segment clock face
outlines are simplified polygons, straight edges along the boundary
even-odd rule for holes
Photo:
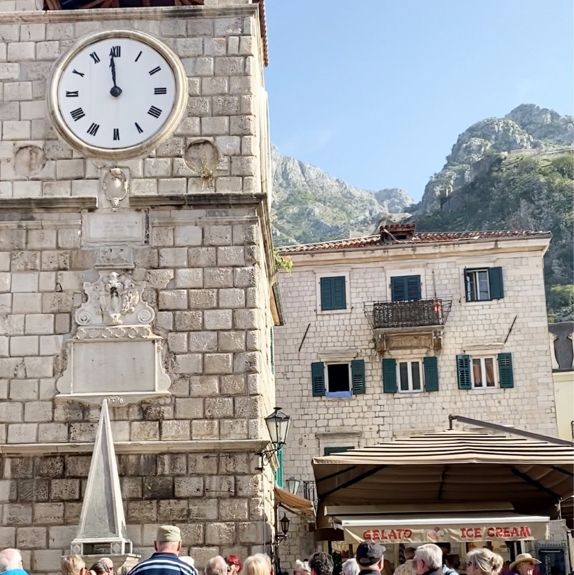
[[[145,34],[128,31],[100,33],[75,46],[64,58],[53,77],[52,84],[50,108],[58,130],[71,144],[94,155],[127,155],[132,156],[142,152],[144,147],[154,143],[173,128],[181,116],[185,103],[185,74],[178,59],[162,44]]]

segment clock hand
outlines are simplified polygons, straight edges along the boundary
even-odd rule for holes
[[[115,62],[113,52],[111,49],[110,54],[110,64],[113,86],[110,90],[110,94],[114,97],[118,97],[122,93],[122,89],[116,85],[116,73]]]

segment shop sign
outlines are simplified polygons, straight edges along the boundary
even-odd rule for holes
[[[441,541],[464,542],[495,540],[507,541],[530,540],[544,540],[547,536],[547,523],[533,523],[532,524],[480,525],[453,525],[434,527],[419,526],[395,528],[385,527],[345,527],[355,539],[378,541],[384,543],[437,542]]]

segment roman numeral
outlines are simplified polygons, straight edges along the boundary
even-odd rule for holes
[[[80,76],[83,77],[85,76],[85,74],[76,70],[75,68],[72,73]]]
[[[149,71],[150,76],[155,74],[161,70],[161,68],[162,67],[158,66],[153,69]]]
[[[137,62],[141,56],[142,55],[142,51],[140,51],[134,61]]]
[[[72,117],[75,120],[73,121],[77,121],[85,116],[85,114],[82,108],[78,108],[70,112]]]
[[[87,133],[93,136],[95,136],[100,126],[100,125],[96,123],[92,123],[90,127],[88,128]]]
[[[135,126],[139,134],[143,133],[143,130],[137,122],[135,122]]]
[[[91,54],[90,52],[90,57],[92,58],[94,63],[98,63],[100,62],[100,58],[98,56],[96,52],[92,52]]]
[[[148,111],[148,114],[156,118],[159,118],[162,112],[162,110],[152,105]]]
[[[115,57],[120,57],[121,55],[121,46],[114,46],[111,48],[110,55],[110,56]]]
[[[77,97],[79,96],[79,92],[77,91],[66,91],[66,97]]]
[[[114,127],[113,134],[113,140],[115,141],[119,141],[120,139],[119,129],[115,128]]]
[[[154,93],[155,95],[159,95],[166,94],[167,92],[167,88],[163,87],[158,87],[160,88],[154,88]]]

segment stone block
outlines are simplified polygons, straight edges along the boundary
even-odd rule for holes
[[[187,420],[167,420],[161,422],[161,440],[190,440],[190,422]]]
[[[53,358],[47,357],[24,357],[25,373],[27,378],[51,378],[54,374],[54,363]]]
[[[210,559],[215,556],[220,554],[220,549],[216,546],[207,546],[203,545],[199,547],[190,547],[189,553],[193,557],[195,561],[195,565],[200,568],[204,567]]]
[[[247,421],[243,420],[230,419],[228,420],[220,420],[220,439],[248,439],[248,428]]]
[[[15,356],[33,356],[38,355],[39,347],[39,341],[38,336],[18,336],[10,338],[10,355]]]
[[[33,505],[34,525],[57,525],[62,523],[64,515],[64,503],[52,503],[34,503]]]
[[[204,493],[204,483],[202,477],[193,476],[189,477],[177,477],[174,479],[175,487],[175,497],[182,498],[203,497]]]
[[[147,158],[144,162],[144,177],[169,177],[171,174],[171,158]]]
[[[203,400],[199,398],[177,398],[175,401],[175,417],[178,419],[184,419],[188,420],[195,419],[203,419]]]
[[[205,476],[205,492],[207,497],[215,497],[219,498],[232,497],[236,494],[235,483],[235,478],[232,476],[224,476],[214,475],[214,476]]]
[[[164,476],[160,477],[143,477],[143,495],[144,499],[172,499],[174,496],[174,478]]]
[[[172,524],[179,521],[187,522],[189,513],[188,508],[188,502],[185,500],[172,499],[170,500],[163,500],[158,502],[158,522],[163,523],[170,523]]]
[[[14,548],[16,541],[16,527],[8,527],[2,526],[0,529],[0,548],[4,549],[5,548]]]
[[[60,549],[60,550],[68,548],[70,543],[75,537],[77,533],[77,525],[68,525],[64,526],[50,526],[48,530],[48,547],[51,549]]]
[[[228,332],[219,332],[218,339],[219,351],[226,352],[238,352],[246,350],[246,335],[244,331],[230,331]]]
[[[168,334],[168,346],[170,351],[174,353],[184,353],[188,351],[187,333],[183,332],[174,332]]]
[[[221,377],[220,385],[221,393],[224,395],[244,395],[246,391],[245,379],[245,375],[241,374],[235,374],[233,375],[226,375]]]
[[[219,518],[223,521],[229,521],[233,522],[238,521],[247,521],[249,518],[249,507],[247,499],[239,498],[233,498],[231,499],[223,499],[219,500]]]
[[[14,379],[10,382],[9,397],[12,400],[21,400],[19,401],[33,400],[38,398],[39,387],[39,383],[37,379]],[[0,374],[2,371],[2,365],[3,361],[9,361],[18,364],[20,360],[4,360],[0,359]],[[17,370],[16,366],[12,369],[12,373]],[[9,375],[8,377],[13,377],[13,375]]]
[[[8,425],[8,437],[7,439],[8,443],[34,443],[37,439],[37,424],[31,423],[12,423]]]
[[[55,291],[56,287],[56,276],[55,272],[39,272],[39,284],[38,289],[42,292],[46,292]]]
[[[206,524],[206,544],[219,545],[230,545],[234,544],[236,535],[235,530],[235,523],[227,522],[229,523],[217,522],[216,522]]]
[[[166,454],[159,454],[157,457],[157,475],[179,476],[183,476],[187,475],[187,458],[186,454],[175,454],[170,453]]]
[[[190,377],[190,391],[189,393],[191,397],[202,397],[215,396],[219,394],[219,376],[215,375],[205,375],[197,377]]]
[[[217,420],[193,420],[191,423],[191,431],[192,439],[199,440],[218,439],[219,435],[219,429]]]
[[[204,373],[209,374],[224,374],[231,373],[233,368],[233,355],[228,353],[206,353],[204,356]]]
[[[79,179],[85,177],[85,161],[82,159],[61,159],[57,161],[56,168],[56,174],[57,178],[62,180],[71,179]]]
[[[47,527],[18,527],[16,535],[16,546],[20,549],[45,549],[47,545]]]
[[[42,252],[41,256],[42,260],[42,270],[47,271],[51,271],[66,270],[70,269],[71,263],[70,251],[52,251],[48,250]]]
[[[224,268],[219,267],[215,268],[208,268],[204,270],[204,286],[207,288],[230,288],[234,286],[233,272],[233,268]]]
[[[212,267],[216,265],[217,261],[216,247],[196,247],[188,249],[188,261],[190,267]]]
[[[188,463],[189,473],[201,475],[216,475],[218,472],[218,458],[217,454],[203,454],[188,454]]]
[[[69,424],[69,440],[73,442],[93,442],[95,439],[97,424],[93,422],[83,422],[81,423],[75,422]]]
[[[186,544],[193,545],[202,545],[204,542],[204,525],[201,523],[187,523],[180,526],[181,531],[182,535],[182,539]],[[193,511],[189,508],[188,515]],[[191,502],[192,506],[195,502]]]
[[[233,417],[233,413],[234,409],[233,404],[233,398],[229,397],[212,397],[208,398],[205,398],[204,403],[205,419],[216,419],[229,418]]]
[[[179,289],[177,290],[164,290],[159,293],[159,300],[158,302],[160,310],[176,310],[187,309],[188,305],[188,298],[186,290]]]
[[[188,225],[179,225],[175,227],[175,246],[200,246],[202,243],[202,229],[200,226]]]
[[[59,423],[39,423],[39,437],[41,437],[43,441],[48,442],[66,442],[68,438],[68,428],[67,424]]]
[[[42,193],[42,182],[38,181],[17,181],[13,183],[13,197],[40,197]]]
[[[218,265],[225,267],[228,266],[245,266],[245,251],[243,246],[223,246],[217,248],[217,259]]]
[[[62,549],[44,550],[39,549],[34,551],[32,558],[32,569],[37,572],[46,571],[53,573],[58,573],[60,569]]]
[[[15,293],[12,297],[12,313],[41,313],[42,309],[42,295],[38,293]]]
[[[53,414],[52,402],[48,401],[32,401],[26,403],[24,407],[24,422],[48,422],[52,420]]]
[[[217,306],[217,294],[216,290],[210,289],[190,289],[188,293],[189,293],[189,305],[191,309],[200,309],[213,308]]]
[[[62,350],[63,346],[63,336],[59,335],[55,335],[51,336],[40,336],[40,355],[55,355],[59,354]]]
[[[218,518],[217,503],[217,499],[210,499],[203,498],[199,499],[195,499],[189,503],[189,519],[197,521],[212,521]]]
[[[205,329],[210,330],[228,330],[233,328],[233,314],[232,310],[206,310],[204,313],[204,319]]]
[[[175,270],[175,288],[203,288],[203,270],[199,268],[192,268],[190,269],[179,269]]]
[[[8,402],[0,402],[0,422],[4,423],[9,422],[22,422],[23,418],[23,406],[24,404],[13,401]]]
[[[233,325],[234,329],[257,329],[257,310],[245,309],[246,310],[238,309],[233,310]]]
[[[201,330],[203,326],[203,311],[176,311],[174,315],[175,317],[175,329],[179,331],[186,331]]]
[[[133,441],[160,440],[159,429],[159,422],[155,421],[135,421],[131,423],[131,440]]]
[[[174,372],[180,374],[197,374],[202,373],[202,355],[197,353],[190,353],[188,354],[180,354],[176,355]]]
[[[163,268],[183,268],[187,266],[187,249],[183,247],[177,248],[159,248],[159,265]]]
[[[219,306],[223,308],[240,308],[245,307],[246,299],[246,293],[244,289],[238,288],[229,288],[225,289],[220,289],[218,293],[219,299]]]
[[[217,351],[218,348],[217,339],[218,341],[217,332],[196,332],[189,334],[189,351],[193,352],[212,351]]]
[[[3,523],[7,525],[16,526],[28,525],[32,523],[32,503],[24,504],[20,504],[12,503],[3,505]]]

